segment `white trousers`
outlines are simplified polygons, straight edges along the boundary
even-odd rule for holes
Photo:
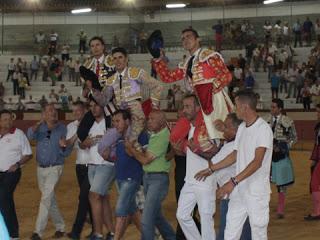
[[[57,231],[61,231],[64,232],[65,228],[65,224],[62,216],[58,208],[54,192],[56,184],[57,184],[62,174],[63,169],[63,165],[58,165],[60,166],[55,166],[46,168],[42,168],[38,167],[37,169],[38,185],[41,192],[41,197],[38,214],[36,222],[36,227],[35,232],[42,236],[42,235],[47,225],[49,214],[55,226]]]
[[[214,187],[211,189],[203,188],[195,184],[185,183],[181,191],[178,203],[178,207],[177,211],[176,216],[181,227],[185,235],[188,240],[215,240],[214,221],[213,216],[215,212],[215,208],[216,190]],[[201,224],[201,236],[194,221],[192,217],[193,210],[197,203],[199,212]]]
[[[242,232],[243,225],[247,217],[249,217],[250,227],[251,225],[252,240],[267,240],[267,230],[269,219],[269,207],[270,195],[255,196],[247,194],[239,194],[235,188],[234,191],[230,197],[230,200],[227,214],[226,223],[225,236],[225,240],[239,240]]]

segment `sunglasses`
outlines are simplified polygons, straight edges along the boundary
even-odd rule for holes
[[[49,139],[50,139],[51,135],[51,130],[49,130],[48,129],[46,138]]]

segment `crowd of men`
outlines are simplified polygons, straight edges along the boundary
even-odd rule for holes
[[[11,239],[19,239],[19,227],[13,199],[14,190],[21,176],[21,166],[31,159],[32,153],[28,139],[36,142],[37,179],[41,197],[36,223],[31,240],[42,240],[50,216],[56,229],[53,238],[65,237],[66,227],[55,196],[55,188],[63,172],[64,160],[74,148],[77,153],[76,170],[79,191],[77,213],[71,231],[66,234],[70,239],[79,239],[87,216],[91,218],[92,227],[91,240],[122,239],[129,224],[134,222],[143,240],[153,240],[158,233],[165,239],[171,240],[176,239],[208,240],[221,239],[247,239],[266,240],[269,220],[270,178],[278,186],[279,194],[277,214],[279,218],[284,218],[284,203],[287,186],[294,182],[294,175],[282,174],[293,169],[288,149],[297,141],[293,120],[281,114],[284,107],[282,99],[273,99],[270,116],[264,119],[257,114],[257,95],[249,89],[236,92],[233,103],[224,90],[232,80],[232,76],[219,53],[201,47],[198,33],[192,27],[182,31],[182,45],[191,54],[184,64],[172,71],[161,58],[155,58],[152,63],[162,82],[172,82],[184,79],[188,92],[181,101],[181,114],[175,127],[169,129],[164,112],[159,110],[160,84],[142,69],[128,65],[128,54],[126,49],[119,47],[112,50],[111,55],[105,55],[105,43],[101,37],[93,37],[89,43],[92,55],[80,70],[85,83],[82,93],[88,103],[78,101],[73,104],[74,120],[66,126],[58,120],[58,114],[54,104],[44,104],[42,111],[42,119],[29,128],[26,135],[14,127],[11,111],[3,110],[0,114],[0,142],[1,158],[0,165],[0,211],[3,216]],[[175,177],[178,227],[175,231],[162,210],[162,203],[168,194],[171,163],[173,157],[176,162]],[[219,233],[215,234],[213,216],[216,212],[216,199],[220,199],[221,212]],[[118,193],[114,220],[110,201],[110,189],[115,181]],[[151,93],[148,101],[142,102],[142,86],[148,87]],[[142,186],[144,198],[143,208],[136,198]],[[104,227],[108,230],[105,236]]]

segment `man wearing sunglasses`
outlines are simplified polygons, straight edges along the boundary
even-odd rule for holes
[[[53,104],[47,104],[42,111],[42,120],[37,123],[28,129],[27,133],[28,139],[36,141],[36,160],[38,165],[37,170],[38,185],[41,192],[41,197],[38,215],[34,232],[31,237],[32,240],[40,240],[46,227],[48,221],[49,215],[56,228],[56,231],[53,238],[59,238],[63,237],[65,229],[65,223],[57,205],[56,199],[54,191],[57,184],[62,174],[64,162],[64,158],[70,153],[72,147],[61,147],[60,143],[66,136],[67,130],[64,124],[60,123],[58,120],[58,113]]]

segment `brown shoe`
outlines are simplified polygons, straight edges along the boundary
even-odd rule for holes
[[[58,239],[64,237],[65,233],[66,232],[56,231],[53,237],[54,239]]]

